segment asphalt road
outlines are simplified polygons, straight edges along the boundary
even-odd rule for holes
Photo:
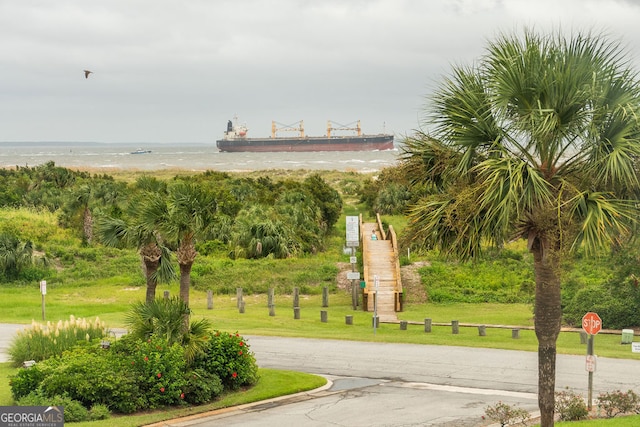
[[[533,413],[537,412],[537,354],[530,352],[406,344],[397,344],[253,336],[246,336],[260,367],[303,371],[327,377],[331,382],[326,389],[197,416],[189,419],[168,421],[158,425],[167,426],[301,426],[451,426],[466,427],[489,425],[489,421],[481,419],[487,407],[500,401],[517,405]],[[603,391],[632,389],[640,394],[640,361],[599,358],[594,379],[594,396]],[[586,396],[588,379],[584,356],[557,355],[557,390],[569,388]],[[18,327],[14,325],[0,325],[0,356]]]

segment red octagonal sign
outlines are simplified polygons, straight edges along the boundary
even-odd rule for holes
[[[586,333],[593,335],[597,334],[601,330],[602,326],[602,321],[598,314],[593,312],[588,312],[583,316],[582,321],[582,327]]]

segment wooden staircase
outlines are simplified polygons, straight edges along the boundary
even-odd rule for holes
[[[402,288],[396,238],[392,226],[387,234],[384,230],[379,215],[376,222],[363,223],[361,219],[360,229],[362,234],[363,265],[365,285],[363,292],[363,309],[372,312],[376,309],[380,322],[389,322],[398,321],[396,312],[402,311]],[[376,236],[375,240],[371,239],[372,233]],[[376,294],[376,277],[378,284]],[[377,301],[377,307],[373,307]]]

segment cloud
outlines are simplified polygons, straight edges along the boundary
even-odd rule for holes
[[[175,141],[212,142],[221,135],[227,120],[237,113],[249,126],[253,136],[268,136],[272,119],[287,124],[304,118],[308,134],[323,134],[327,119],[345,123],[360,119],[366,132],[392,131],[404,135],[417,127],[426,96],[450,70],[450,64],[471,63],[482,54],[486,42],[502,31],[513,31],[529,25],[546,31],[555,27],[604,29],[630,46],[630,53],[636,54],[640,30],[636,28],[639,11],[637,2],[616,0],[592,1],[457,0],[453,1],[385,0],[277,0],[267,2],[255,0],[192,0],[185,2],[162,0],[58,0],[54,2],[24,0],[0,4],[0,140]],[[84,79],[83,68],[94,71],[90,79]]]

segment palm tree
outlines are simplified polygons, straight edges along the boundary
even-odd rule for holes
[[[7,277],[12,279],[17,277],[22,268],[33,264],[33,245],[31,241],[21,241],[15,235],[4,233],[0,235],[0,272]]]
[[[166,245],[158,227],[150,227],[143,220],[141,207],[149,198],[151,194],[166,194],[166,189],[156,180],[143,177],[136,180],[135,190],[139,192],[131,194],[128,204],[120,217],[105,215],[100,215],[96,221],[96,233],[102,244],[112,247],[135,247],[139,251],[146,280],[146,302],[151,303],[155,300],[157,283],[167,283],[176,278],[175,272],[171,260],[171,251]]]
[[[140,302],[134,303],[125,318],[125,323],[129,328],[129,334],[139,339],[146,340],[153,336],[165,338],[169,346],[179,343],[184,349],[187,362],[193,361],[196,355],[202,352],[207,342],[211,327],[209,319],[200,319],[185,325],[184,318],[189,316],[190,310],[183,300],[176,298],[167,299],[159,298],[149,302]]]
[[[536,287],[535,296],[535,332],[538,339],[539,381],[539,403],[542,427],[554,425],[556,343],[562,321],[560,260],[570,251],[583,247],[588,254],[603,249],[626,237],[637,216],[636,201],[638,182],[634,161],[640,156],[640,88],[636,74],[628,68],[621,47],[599,35],[581,34],[568,38],[559,33],[542,35],[526,30],[523,39],[515,35],[502,35],[489,44],[486,54],[474,67],[457,66],[434,95],[429,122],[433,126],[431,135],[420,134],[408,139],[403,157],[416,182],[427,179],[435,183],[430,194],[415,205],[410,214],[410,235],[414,242],[439,249],[463,259],[476,257],[487,242],[499,246],[508,239],[524,238],[533,257]]]
[[[158,229],[169,243],[176,245],[175,253],[180,269],[180,297],[188,306],[189,302],[191,269],[197,255],[195,245],[198,238],[205,235],[213,227],[217,208],[217,204],[210,192],[201,186],[191,182],[178,181],[169,187],[167,195],[155,194],[142,206],[140,214],[146,229]]]

